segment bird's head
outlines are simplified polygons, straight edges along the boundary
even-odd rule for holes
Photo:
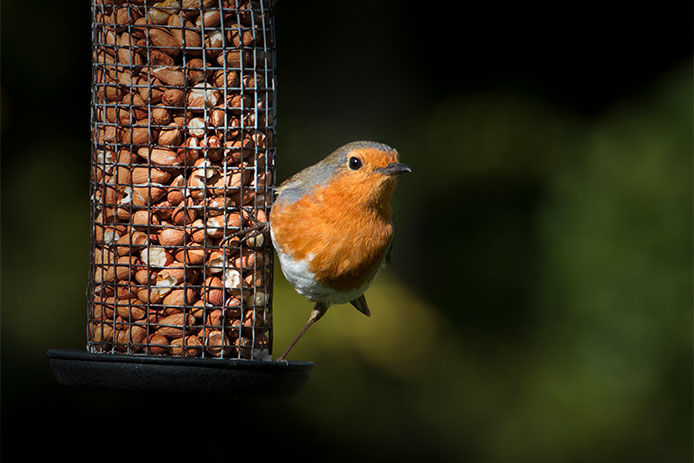
[[[370,202],[382,203],[390,201],[398,174],[411,172],[410,168],[399,161],[398,152],[394,149],[387,145],[371,141],[354,141],[339,148],[320,163],[325,165],[325,169],[332,171],[331,181],[335,182],[335,186],[345,191],[345,195],[349,197],[359,196]]]
[[[276,190],[278,197],[275,204],[293,203],[306,195],[319,194],[329,194],[336,198],[340,198],[340,202],[374,207],[386,211],[394,189],[397,175],[412,171],[409,167],[399,162],[398,154],[396,150],[387,145],[371,141],[355,141],[342,146],[319,162],[301,171],[282,183]]]

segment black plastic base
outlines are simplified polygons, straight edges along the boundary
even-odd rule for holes
[[[314,362],[241,360],[235,359],[204,359],[91,353],[79,350],[48,350],[50,368],[59,384],[75,387],[136,391],[191,392],[226,393],[238,397],[287,397],[297,394],[307,382],[314,366]]]

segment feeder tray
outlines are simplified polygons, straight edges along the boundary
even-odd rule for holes
[[[268,361],[229,359],[207,359],[176,357],[90,353],[82,350],[54,350],[48,350],[50,367],[57,381],[62,385],[81,388],[133,391],[184,392],[224,393],[237,397],[289,397],[297,394],[309,379],[314,363],[302,361]]]

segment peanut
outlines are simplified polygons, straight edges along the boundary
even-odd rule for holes
[[[267,341],[252,343],[253,328],[270,329],[270,314],[266,308],[271,296],[265,280],[272,256],[263,245],[264,235],[255,235],[242,246],[241,236],[229,236],[244,226],[268,221],[263,210],[270,204],[274,141],[271,106],[273,62],[265,49],[272,37],[256,4],[239,2],[237,14],[224,15],[215,0],[164,0],[134,7],[109,0],[95,6],[96,41],[92,55],[94,64],[92,185],[94,209],[92,228],[94,240],[88,333],[90,345],[93,349],[146,354],[251,358],[256,347],[267,348]],[[225,9],[232,3],[222,0]]]

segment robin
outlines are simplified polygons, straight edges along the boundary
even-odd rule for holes
[[[301,171],[282,183],[276,190],[277,196],[270,213],[270,232],[273,244],[278,254],[282,272],[296,291],[316,303],[306,324],[279,359],[283,360],[308,329],[324,315],[330,305],[349,303],[366,316],[371,314],[364,295],[385,263],[389,261],[393,240],[390,200],[399,174],[411,172],[408,166],[399,162],[397,151],[387,145],[370,141],[355,141],[339,148],[320,162]]]

